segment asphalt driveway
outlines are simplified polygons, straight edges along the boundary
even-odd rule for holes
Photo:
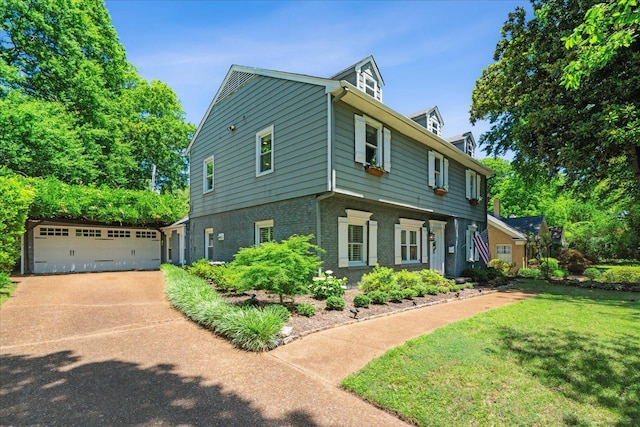
[[[401,343],[408,338],[397,333],[372,334],[385,337],[381,342],[364,344],[356,338],[364,332],[355,328],[368,324],[377,331],[398,329],[391,322],[402,322],[411,336],[429,331],[420,319],[388,316],[378,321],[363,322],[313,335],[265,354],[244,353],[205,329],[200,328],[170,307],[165,297],[162,272],[152,271],[18,277],[20,284],[12,298],[0,306],[0,425],[179,425],[262,426],[400,426],[406,423],[338,388],[339,378],[355,370],[387,348]],[[514,293],[488,295],[468,300],[468,307],[452,308],[461,301],[412,311],[418,313],[449,305],[448,312],[464,317],[526,297]],[[451,321],[450,316],[434,313],[422,315],[434,319],[444,316],[438,323]]]

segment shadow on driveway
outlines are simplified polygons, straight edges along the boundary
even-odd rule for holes
[[[296,411],[285,414],[281,419],[267,419],[248,401],[232,393],[225,392],[220,385],[206,385],[203,377],[187,377],[174,373],[175,366],[166,364],[143,368],[133,363],[117,361],[108,361],[79,364],[80,358],[67,350],[42,356],[0,355],[0,425],[44,425],[52,422],[59,425],[161,425],[286,426],[317,426],[310,414]]]

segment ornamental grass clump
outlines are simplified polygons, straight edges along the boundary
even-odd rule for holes
[[[265,312],[274,314],[281,318],[283,323],[287,323],[290,319],[291,314],[288,309],[284,306],[279,304],[270,304],[263,308]]]
[[[277,347],[279,343],[278,336],[283,324],[282,318],[276,313],[263,310],[253,307],[248,307],[232,311],[221,318],[219,324],[215,327],[216,332],[230,339],[233,344],[241,348],[252,351],[267,351]]]

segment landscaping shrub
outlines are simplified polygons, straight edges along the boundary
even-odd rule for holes
[[[588,267],[590,268],[586,268],[583,274],[584,276],[593,281],[594,280],[599,279],[602,274],[600,270],[594,267]]]
[[[418,296],[418,295],[417,291],[413,288],[405,288],[407,289],[402,289],[401,292],[403,299],[408,299],[410,300]]]
[[[420,284],[413,287],[416,293],[416,296],[421,297],[423,297],[427,292],[427,286],[423,284]]]
[[[573,274],[582,275],[589,264],[589,261],[585,258],[581,252],[575,249],[568,249],[560,253],[558,260],[561,266],[568,271]]]
[[[412,288],[422,283],[422,279],[419,272],[403,270],[395,273],[395,277],[398,288],[401,290]]]
[[[617,268],[613,268],[606,271],[602,274],[599,280],[606,283],[623,283],[640,284],[640,273],[637,269],[631,268],[619,267]]]
[[[501,259],[496,258],[491,260],[490,260],[487,266],[495,269],[499,271],[504,275],[509,275],[510,270],[515,266],[515,263],[511,262],[511,263],[505,261]]]
[[[10,177],[0,176],[0,272],[10,273],[20,255],[20,239],[24,232],[24,228],[30,205],[34,198],[34,192],[29,186],[24,184],[18,177]],[[0,173],[4,171],[0,168]]]
[[[274,242],[268,242],[260,245],[241,249],[234,255],[234,260],[229,266],[237,275],[240,290],[259,289],[279,296],[281,305],[285,296],[293,297],[293,296],[307,293],[307,287],[321,263],[318,254],[322,249],[308,242],[314,237],[312,235],[302,236],[294,235],[280,243]]]
[[[338,279],[333,275],[331,270],[327,270],[316,277],[313,277],[313,281],[308,286],[308,290],[316,299],[323,300],[331,296],[336,296],[341,297],[345,293],[347,278]]]
[[[403,299],[403,294],[401,290],[395,289],[390,291],[389,290],[388,296],[389,294],[389,300],[393,302],[401,302]]]
[[[428,269],[424,269],[419,272],[422,283],[427,286],[434,285],[436,286],[441,285],[445,285],[447,286],[454,283],[454,281],[447,279],[437,272],[433,270]]]
[[[7,286],[11,284],[11,282],[9,274],[4,272],[0,272],[0,288]]]
[[[397,284],[394,271],[392,268],[376,265],[374,269],[369,273],[363,275],[360,283],[358,287],[363,292],[367,294],[377,290],[386,292],[397,288]]]
[[[241,348],[252,351],[265,351],[273,349],[279,344],[277,338],[284,323],[278,314],[262,310],[252,307],[248,307],[231,311],[221,318],[215,329],[217,332],[231,340],[233,344]]]
[[[540,270],[536,269],[525,268],[521,268],[518,272],[518,276],[525,278],[537,279],[541,278],[542,274]]]
[[[469,277],[473,280],[477,282],[485,283],[489,280],[486,269],[476,268],[466,268],[461,272],[461,276],[465,277]]]
[[[438,286],[434,285],[428,285],[430,286],[426,286],[426,293],[430,295],[436,295],[440,292],[440,288]]]
[[[436,288],[438,289],[438,293],[442,293],[445,294],[449,292],[451,288],[448,286],[437,286]]]
[[[346,303],[344,299],[340,297],[335,296],[331,296],[327,298],[326,303],[326,308],[329,310],[337,310],[339,311],[344,309],[346,305]]]
[[[540,267],[542,269],[547,268],[549,272],[552,272],[559,269],[559,263],[557,259],[551,257],[547,259],[542,261]]]
[[[367,294],[370,298],[372,303],[377,304],[386,304],[389,300],[389,294],[386,292],[379,290],[374,290]]]
[[[226,291],[236,289],[231,280],[231,275],[227,273],[226,265],[210,264],[208,260],[203,258],[194,262],[189,266],[185,267],[188,272],[194,275],[209,281],[217,288]]]
[[[281,318],[282,322],[286,324],[289,320],[291,315],[289,311],[285,306],[278,304],[270,304],[263,308],[265,312],[274,314]]]
[[[568,276],[568,272],[565,270],[560,269],[556,269],[551,272],[551,276],[556,277],[563,278]]]
[[[361,307],[368,308],[371,302],[371,298],[365,294],[358,294],[354,296],[353,303],[355,307]]]
[[[315,313],[316,309],[314,305],[305,303],[301,303],[296,306],[296,308],[297,312],[301,315],[308,317],[312,317]]]

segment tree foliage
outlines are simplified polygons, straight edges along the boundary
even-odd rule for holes
[[[510,150],[515,151],[514,166],[525,179],[542,176],[553,177],[561,170],[568,184],[578,184],[586,193],[596,184],[608,179],[609,184],[640,200],[640,170],[637,165],[640,154],[640,72],[640,43],[637,39],[631,42],[628,48],[618,50],[605,66],[583,77],[579,90],[566,89],[562,84],[563,72],[572,60],[577,58],[576,53],[566,49],[564,42],[584,21],[585,14],[596,3],[592,0],[532,0],[534,15],[529,21],[523,8],[518,8],[510,14],[502,29],[502,39],[498,42],[494,56],[495,62],[484,69],[473,92],[471,122],[488,118],[491,129],[480,137],[480,143],[485,145],[488,155],[500,155]]]
[[[186,159],[183,152],[195,127],[184,122],[184,113],[173,91],[160,81],[146,82],[139,77],[136,70],[127,60],[102,0],[2,0],[0,11],[0,133],[0,151],[4,165],[27,176],[54,177],[71,184],[95,184],[132,189],[149,188],[152,167],[156,165],[157,189],[168,191],[186,186]]]
[[[499,198],[501,202],[501,216],[506,217],[513,215],[517,217],[544,215],[549,226],[563,226],[569,247],[576,249],[585,254],[597,259],[640,259],[640,205],[622,189],[612,185],[608,179],[603,180],[586,193],[566,185],[564,174],[558,173],[550,179],[540,178],[526,181],[507,160],[487,158],[480,161],[496,172],[496,175],[488,180],[488,209],[492,211],[495,198]]]

